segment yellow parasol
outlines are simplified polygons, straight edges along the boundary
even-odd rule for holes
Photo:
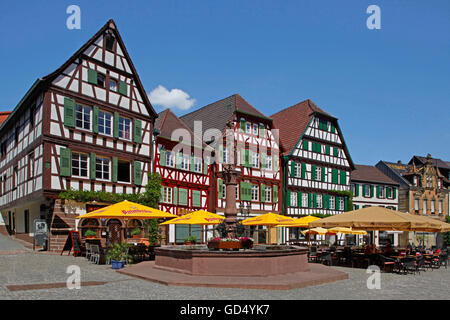
[[[353,230],[352,228],[344,227],[336,227],[328,229],[328,233],[331,234],[340,233],[345,234],[349,234],[366,235],[367,233],[368,232],[361,230]]]
[[[160,224],[160,225],[177,224],[182,224],[203,225],[209,225],[218,224],[222,222],[226,217],[219,215],[203,210],[197,210],[199,211],[192,212],[173,219]]]
[[[329,230],[320,227],[316,227],[316,228],[309,229],[301,232],[304,234],[308,234],[323,235],[329,234]]]
[[[121,202],[102,208],[96,210],[82,215],[78,217],[79,219],[96,218],[106,218],[129,219],[150,219],[169,218],[173,218],[177,216],[154,208],[153,208],[125,200]]]
[[[265,214],[250,218],[246,219],[241,222],[244,225],[260,225],[275,226],[279,225],[295,223],[296,219],[281,215],[272,213],[268,213],[266,214]]]
[[[313,221],[319,220],[322,219],[317,217],[311,216],[305,216],[305,217],[294,219],[296,221],[292,223],[288,223],[281,225],[277,225],[277,227],[298,227],[307,228],[309,223]]]

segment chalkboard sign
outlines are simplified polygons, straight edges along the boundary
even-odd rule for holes
[[[75,257],[78,253],[80,255],[82,254],[80,236],[78,231],[70,231],[67,239],[64,246],[63,250],[61,252],[61,256],[64,251],[69,250],[68,256],[73,249],[73,251]]]

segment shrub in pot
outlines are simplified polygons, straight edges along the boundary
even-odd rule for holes
[[[110,245],[107,253],[107,257],[111,262],[112,268],[115,269],[121,269],[126,261],[131,262],[132,256],[128,254],[128,249],[131,245],[125,242],[121,242],[123,243],[115,243]]]
[[[140,238],[141,233],[141,229],[139,228],[134,228],[136,229],[132,230],[131,234],[133,238]]]
[[[84,233],[84,237],[87,238],[92,238],[97,236],[97,232],[96,232],[92,230],[88,230]]]
[[[191,245],[196,243],[197,239],[197,237],[192,235],[184,239],[185,244],[187,245]]]

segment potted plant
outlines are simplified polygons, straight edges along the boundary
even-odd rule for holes
[[[121,242],[123,243],[117,243],[111,244],[107,253],[107,257],[111,262],[112,268],[115,269],[121,269],[126,261],[131,261],[132,256],[128,254],[128,249],[131,245],[125,242]]]
[[[187,245],[194,245],[196,243],[197,239],[197,237],[192,235],[184,239],[184,243]]]
[[[96,232],[92,230],[88,230],[84,233],[84,237],[88,239],[97,237],[97,232]]]
[[[230,250],[238,250],[242,248],[242,245],[240,239],[236,238],[222,238],[219,244],[219,248],[221,249]]]
[[[136,239],[141,238],[141,229],[139,228],[135,228],[134,231],[133,229],[131,233],[132,237],[132,238]]]
[[[251,249],[253,246],[253,239],[252,239],[248,237],[241,237],[240,239],[241,245],[243,249]]]
[[[214,250],[219,250],[220,241],[221,241],[220,237],[216,237],[211,239],[210,239],[207,244],[208,248]]]

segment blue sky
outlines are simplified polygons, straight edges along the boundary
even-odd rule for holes
[[[180,115],[233,94],[238,93],[267,116],[309,98],[326,111],[337,117],[354,163],[374,165],[380,160],[407,161],[414,155],[427,155],[450,161],[450,2],[446,0],[429,2],[412,0],[296,1],[217,0],[161,1],[42,1],[0,2],[0,69],[0,110],[10,110],[16,105],[36,79],[54,71],[111,18],[115,20],[147,93],[160,85],[170,90],[177,88],[188,94],[196,102],[188,111],[172,109]],[[381,30],[370,30],[366,27],[367,7],[373,3],[381,8]],[[81,7],[81,30],[66,29],[67,8],[71,3]],[[164,109],[156,105],[157,112]]]

